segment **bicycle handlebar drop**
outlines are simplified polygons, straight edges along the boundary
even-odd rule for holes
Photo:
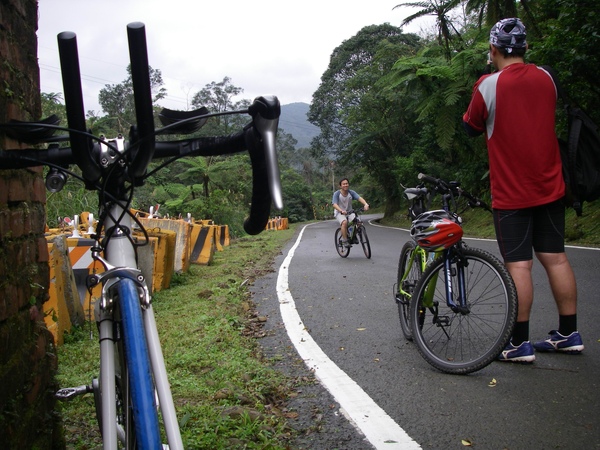
[[[191,111],[174,111],[165,109],[158,114],[163,127],[155,130],[144,23],[134,22],[127,26],[133,88],[137,124],[131,127],[128,141],[121,137],[111,141],[91,135],[86,129],[76,37],[75,33],[63,32],[58,35],[58,42],[68,127],[62,129],[56,116],[33,122],[12,121],[0,125],[0,130],[13,139],[30,144],[47,143],[49,148],[39,149],[0,150],[0,168],[17,169],[42,165],[46,165],[61,176],[46,185],[57,190],[63,188],[59,178],[66,180],[67,166],[75,164],[82,170],[82,178],[87,189],[102,191],[115,182],[122,183],[126,181],[140,187],[149,175],[146,170],[151,161],[163,158],[170,158],[161,168],[176,159],[189,156],[214,156],[249,151],[252,167],[253,187],[249,218],[243,223],[247,234],[259,234],[268,222],[272,203],[278,210],[283,208],[282,191],[276,151],[276,138],[281,107],[276,96],[257,97],[247,110],[232,111],[225,114],[248,113],[252,120],[241,131],[225,136],[200,137],[169,141],[156,141],[156,135],[176,134],[190,134],[198,130],[212,114],[204,107]],[[68,132],[68,136],[53,136],[57,130]],[[68,142],[71,146],[59,148],[58,142]],[[110,195],[120,195],[120,190],[112,189]]]

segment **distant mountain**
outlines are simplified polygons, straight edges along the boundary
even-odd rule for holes
[[[308,123],[307,115],[309,108],[308,104],[299,102],[281,106],[281,114],[279,122],[279,128],[290,134],[298,141],[297,148],[308,148],[312,139],[320,133],[319,128],[309,122]]]

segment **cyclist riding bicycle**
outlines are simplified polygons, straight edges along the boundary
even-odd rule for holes
[[[342,243],[346,244],[348,237],[347,231],[348,224],[348,220],[352,221],[356,215],[353,213],[346,217],[348,211],[352,210],[352,200],[358,200],[363,206],[366,212],[370,207],[364,198],[354,191],[349,189],[349,182],[348,178],[342,178],[339,183],[340,189],[333,194],[332,204],[334,209],[334,216],[339,223],[342,231]]]

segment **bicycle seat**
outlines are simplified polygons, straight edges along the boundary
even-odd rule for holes
[[[424,197],[426,196],[428,192],[427,188],[423,187],[419,188],[419,187],[415,188],[408,188],[404,190],[404,195],[405,195],[407,199],[411,200],[420,197]]]
[[[157,130],[161,134],[190,134],[198,130],[206,123],[207,119],[205,116],[210,111],[204,106],[198,109],[190,111],[182,111],[163,108],[159,114],[159,118],[163,126],[171,126],[165,131]]]
[[[60,118],[54,114],[46,118],[38,121],[30,122],[15,120],[10,120],[9,125],[16,125],[13,127],[6,127],[5,130],[6,135],[13,139],[30,144],[34,144],[43,142],[47,142],[50,137],[55,133],[56,129],[45,127],[44,125],[58,126],[60,123]]]

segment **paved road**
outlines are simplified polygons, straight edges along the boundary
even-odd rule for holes
[[[402,338],[392,291],[399,252],[408,235],[405,231],[368,225],[373,256],[369,261],[356,245],[347,259],[338,256],[333,245],[334,221],[315,223],[306,228],[289,268],[289,287],[302,321],[321,349],[347,374],[397,423],[424,449],[464,449],[464,440],[481,449],[600,449],[600,309],[597,305],[600,298],[600,251],[567,249],[579,282],[579,328],[587,348],[582,356],[539,354],[534,365],[495,363],[478,372],[467,376],[455,376],[439,373],[422,359],[413,345]],[[535,299],[531,329],[532,339],[544,338],[549,330],[557,326],[555,307],[540,266],[535,264]],[[470,245],[483,247],[497,254],[495,241],[469,241]]]

